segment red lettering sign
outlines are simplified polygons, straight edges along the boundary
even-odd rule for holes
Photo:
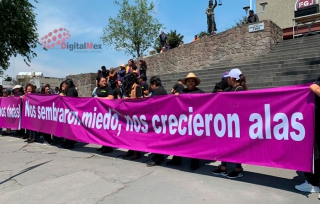
[[[317,0],[297,0],[295,6],[295,10],[303,8],[309,6],[319,3],[318,2]]]

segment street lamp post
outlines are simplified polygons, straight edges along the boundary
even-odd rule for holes
[[[263,2],[259,4],[262,6],[262,11],[260,12],[256,12],[256,14],[263,13],[265,12],[265,8],[268,3],[267,2]],[[253,10],[252,5],[252,0],[250,0],[250,6],[246,6],[242,8],[245,10],[247,16],[249,8],[251,10]]]
[[[246,6],[242,8],[245,10],[247,16],[248,11],[250,8],[250,6]]]

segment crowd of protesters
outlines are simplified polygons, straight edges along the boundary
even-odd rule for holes
[[[52,89],[49,84],[43,86],[38,88],[34,85],[29,83],[24,87],[20,85],[15,85],[12,89],[8,88],[4,89],[1,85],[0,89],[1,93],[1,97],[14,97],[12,96],[20,97],[23,101],[26,94],[38,94],[49,95],[54,94],[62,96],[78,97],[78,93],[75,85],[71,79],[67,79],[60,84],[60,88],[55,86],[55,89]],[[39,142],[44,144],[49,145],[61,142],[61,147],[65,148],[70,149],[74,148],[74,144],[77,142],[67,139],[62,140],[50,134],[28,130],[22,129],[13,131],[9,128],[1,127],[0,132],[5,136],[14,135],[26,140],[24,142],[30,143]]]
[[[133,99],[156,96],[167,95],[167,92],[162,85],[161,79],[157,76],[151,77],[148,84],[147,77],[147,63],[142,59],[138,60],[137,66],[134,60],[129,59],[127,65],[121,64],[119,70],[112,69],[108,70],[103,65],[97,73],[96,82],[96,87],[92,93],[92,97],[97,97],[106,100],[120,100]],[[246,83],[246,77],[239,69],[235,68],[222,74],[221,79],[215,86],[212,93],[216,94],[220,92],[235,92],[248,90]],[[305,183],[295,186],[296,189],[304,192],[319,193],[320,165],[319,151],[318,148],[320,139],[317,135],[314,150],[315,154],[314,158],[315,172],[305,174],[306,179]],[[184,79],[179,79],[170,92],[177,97],[181,94],[198,94],[205,93],[198,87],[202,81],[193,73],[189,73]],[[52,90],[48,84],[40,89],[40,94],[58,94],[61,96],[78,97],[78,93],[72,80],[68,79],[61,83],[59,90]],[[211,172],[215,175],[230,178],[238,178],[243,176],[243,168],[241,164],[235,164],[235,169],[229,173],[227,167],[229,163],[222,161],[220,166]],[[37,93],[36,88],[33,84],[28,84],[24,87],[17,85],[11,90],[2,89],[1,97],[20,96],[23,101],[25,94]],[[41,135],[45,143],[52,144],[58,139],[54,136],[29,130],[21,130],[25,133],[23,137],[29,143],[36,142]],[[165,160],[164,155],[160,154],[155,154],[152,158],[152,162],[147,163],[148,168],[159,165]],[[317,82],[310,87],[311,91],[318,96],[316,100],[316,107],[319,107],[320,101],[320,77]],[[139,159],[142,155],[141,151],[129,150],[120,156],[124,157],[128,157],[132,160]],[[77,141],[73,141],[68,139],[63,139],[61,147],[69,149],[73,149]],[[172,159],[165,164],[169,165],[181,165],[182,158],[178,156],[173,155]],[[200,159],[191,158],[190,167],[193,170],[199,169]],[[113,147],[103,146],[96,150],[102,153],[109,153],[113,152]],[[320,109],[316,108],[316,124],[320,119]],[[12,134],[11,129],[7,129],[3,135],[8,135]],[[320,127],[316,126],[315,135],[320,134]]]

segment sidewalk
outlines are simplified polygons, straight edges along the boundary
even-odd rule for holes
[[[42,145],[38,143],[26,144],[21,138],[0,136],[0,203],[7,204],[67,203],[88,204],[100,203],[139,204],[162,204],[181,203],[185,204],[206,203],[235,203],[240,204],[257,203],[261,204],[272,203],[283,203],[298,204],[319,203],[318,194],[301,193],[295,190],[294,186],[305,181],[303,175],[294,171],[244,165],[244,177],[235,180],[214,176],[210,171],[221,163],[215,162],[202,161],[199,169],[195,171],[189,170],[190,160],[184,158],[182,166],[175,168],[165,165],[153,167],[146,167],[146,163],[151,161],[151,156],[147,154],[136,162],[116,157],[124,152],[117,150],[110,154],[98,154],[96,145],[77,144],[74,150],[67,150],[53,146]]]

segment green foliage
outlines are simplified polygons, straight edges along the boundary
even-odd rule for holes
[[[156,53],[160,53],[161,49],[162,49],[161,44],[158,36],[155,40],[154,45],[153,47],[156,52]]]
[[[176,30],[172,31],[171,29],[170,32],[166,34],[167,38],[168,43],[169,42],[171,49],[178,47],[179,47],[179,43],[182,41],[183,41],[184,36],[179,33],[176,32]],[[159,52],[160,54],[161,49],[161,45],[160,43],[159,36],[158,36],[155,41],[153,49],[154,48],[158,54]]]
[[[0,65],[4,71],[11,65],[9,61],[12,56],[15,57],[19,54],[24,57],[24,61],[28,66],[33,57],[37,56],[35,52],[31,50],[35,48],[39,44],[35,18],[34,9],[35,7],[26,0],[0,0],[0,20],[1,24],[0,35]]]
[[[12,77],[11,77],[7,75],[6,75],[4,79],[4,81],[12,81]]]
[[[135,0],[135,5],[130,5],[128,0],[123,0],[122,4],[118,1],[114,1],[115,5],[121,6],[119,12],[115,18],[109,18],[109,23],[105,29],[103,30],[103,34],[101,38],[104,44],[113,45],[117,51],[122,51],[135,57],[141,57],[146,50],[151,47],[154,41],[154,38],[158,36],[159,31],[163,26],[155,17],[155,7],[153,2],[149,3],[148,4],[149,0]]]
[[[205,31],[201,31],[198,35],[199,38],[201,38],[205,36],[205,35],[209,36],[209,34]]]
[[[179,43],[182,41],[183,41],[184,36],[179,33],[177,35],[176,30],[173,31],[171,30],[170,29],[170,33],[168,33],[167,37],[170,44],[171,49],[178,47],[179,47]]]
[[[236,24],[233,26],[231,27],[234,28],[239,27],[243,25],[247,24],[247,17],[245,16],[243,16],[242,19],[237,20],[239,21],[235,21]]]

